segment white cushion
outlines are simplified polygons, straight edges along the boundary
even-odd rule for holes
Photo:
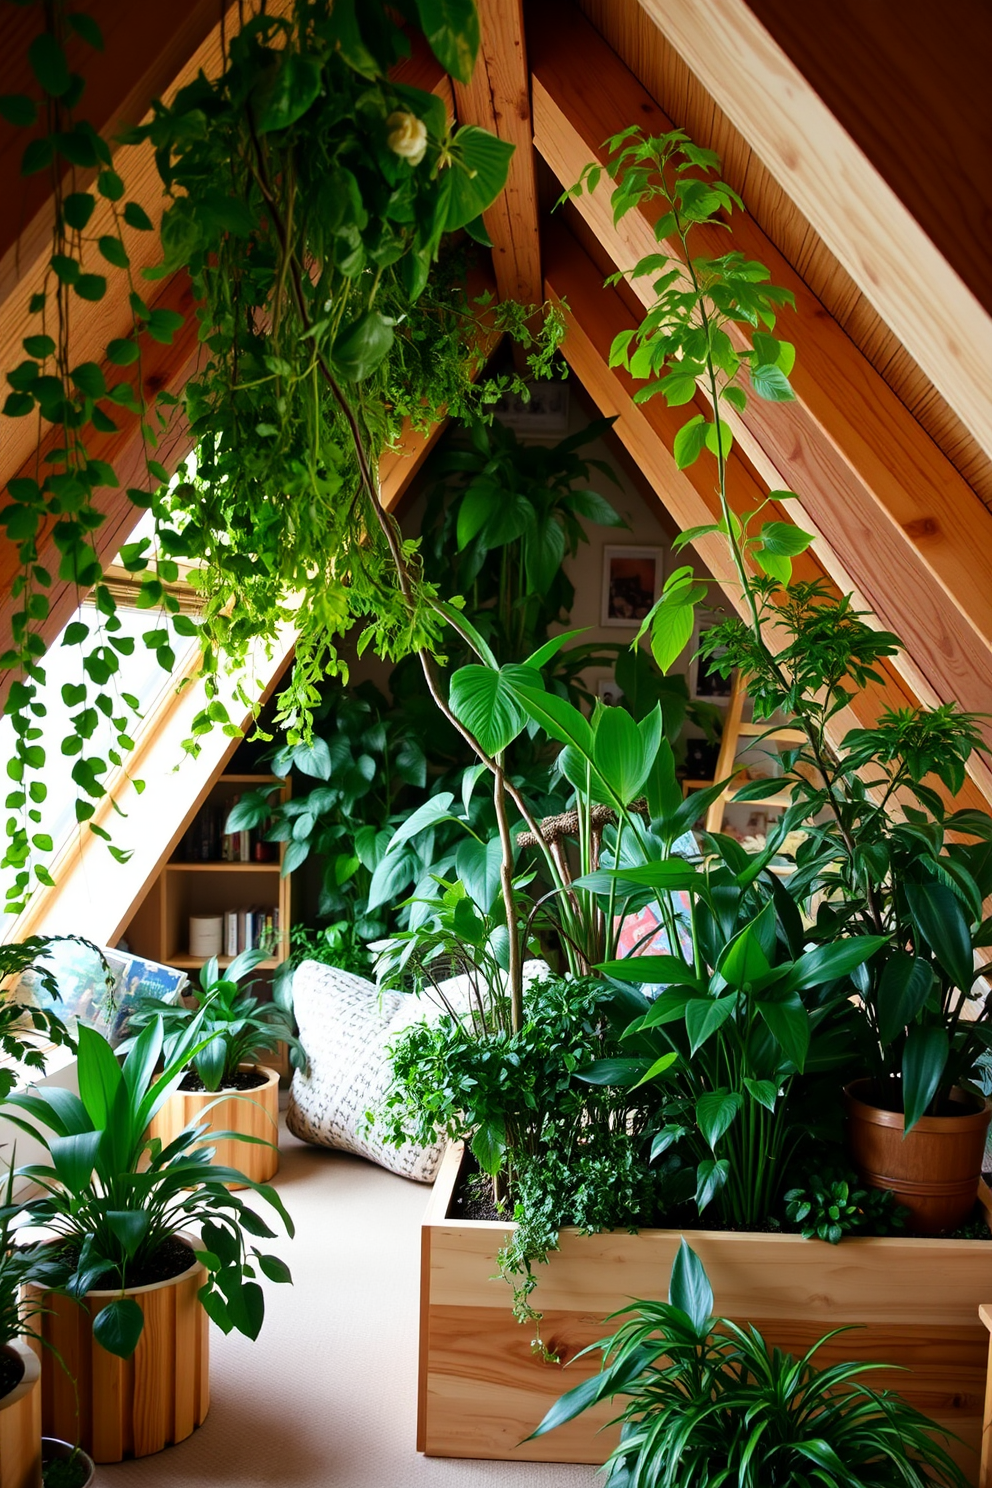
[[[393,1080],[388,1049],[402,1030],[421,1019],[441,1018],[445,1009],[429,998],[379,990],[375,984],[360,977],[314,961],[304,961],[293,975],[293,1001],[300,1037],[308,1057],[307,1070],[294,1072],[287,1113],[287,1125],[293,1134],[310,1143],[354,1153],[407,1178],[430,1184],[434,1179],[443,1150],[443,1140],[426,1147],[410,1142],[397,1147],[383,1143],[375,1126],[368,1126],[365,1113],[380,1106]],[[468,978],[456,977],[440,985],[447,1001],[459,1013],[467,1010]],[[527,981],[548,974],[548,966],[536,960],[525,964]]]

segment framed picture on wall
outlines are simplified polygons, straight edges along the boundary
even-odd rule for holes
[[[660,595],[662,589],[664,548],[647,546],[627,547],[605,545],[603,551],[603,569],[601,623],[606,628],[633,628],[639,625]]]
[[[708,630],[721,622],[724,616],[713,612],[697,612],[695,628],[690,646],[689,683],[690,694],[693,699],[720,704],[729,700],[732,688],[732,675],[725,678],[714,668],[715,657],[702,657],[697,654],[701,643]]]

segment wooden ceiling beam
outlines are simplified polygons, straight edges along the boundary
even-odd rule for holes
[[[884,625],[900,634],[907,648],[899,663],[914,690],[929,704],[955,699],[977,712],[986,709],[992,693],[992,516],[753,220],[742,214],[733,221],[733,246],[768,265],[773,281],[794,291],[798,309],[781,317],[781,333],[796,344],[795,403],[771,404],[753,396],[734,429],[768,487],[798,491],[810,526],[832,550],[823,560],[837,582],[858,590]],[[571,184],[591,159],[605,160],[602,141],[635,120],[651,133],[668,132],[671,122],[602,39],[567,0],[545,0],[528,20],[536,147],[563,184]],[[615,228],[606,183],[592,194],[584,193],[574,205],[613,263],[623,270],[658,247],[652,225],[659,213],[631,212]],[[699,228],[700,251],[716,256],[728,250],[727,233]],[[653,298],[648,280],[630,285],[645,304]],[[662,245],[671,253],[682,252],[677,238]],[[584,86],[587,77],[597,78],[595,90]]]
[[[565,226],[558,224],[544,233],[543,252],[546,296],[563,307],[568,327],[562,350],[572,370],[604,416],[616,415],[614,430],[663,504],[683,530],[719,519],[713,468],[707,456],[680,472],[671,453],[674,437],[693,407],[669,409],[661,397],[639,405],[632,399],[638,385],[623,369],[609,367],[609,351],[615,335],[638,322],[616,290],[603,290],[601,273]],[[919,698],[888,662],[879,668],[885,678],[884,688],[870,683],[838,720],[837,733],[841,735],[850,727],[873,728],[884,708],[916,707]],[[718,535],[707,536],[692,545],[720,585],[730,605],[741,612],[742,602],[726,544]],[[728,468],[729,498],[735,512],[751,509],[765,497],[765,486],[744,457],[732,459]],[[980,758],[968,762],[971,775],[957,803],[984,808],[992,797],[992,775]],[[830,578],[812,550],[795,561],[798,579]],[[792,512],[773,504],[768,512],[781,520],[792,520]],[[696,393],[696,411],[706,412],[702,394]]]
[[[987,372],[992,363],[992,317],[937,248],[900,198],[834,116],[790,58],[742,0],[641,0],[642,7],[748,142],[987,453],[992,454],[992,387]]]
[[[470,84],[454,84],[456,111],[460,123],[482,126],[514,146],[506,187],[483,218],[493,245],[493,262],[500,299],[538,305],[542,298],[542,288],[536,182],[533,155],[529,77],[525,44],[522,0],[478,0],[481,29],[481,46]]]

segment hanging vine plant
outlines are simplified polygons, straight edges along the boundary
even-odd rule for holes
[[[140,338],[170,339],[180,319],[150,307],[131,283],[132,334],[107,346],[106,361],[139,374],[110,388],[98,363],[72,368],[69,347],[75,303],[107,293],[106,277],[92,273],[86,228],[97,197],[123,203],[126,165],[74,111],[84,88],[64,59],[67,27],[99,46],[99,31],[89,17],[44,4],[45,28],[29,55],[49,132],[27,146],[23,169],[50,169],[57,208],[49,288],[35,299],[44,334],[24,344],[35,362],[9,375],[8,416],[35,415],[65,432],[66,469],[14,485],[0,518],[20,546],[22,611],[15,619],[15,646],[1,661],[17,674],[6,706],[17,736],[5,866],[15,869],[7,907],[21,908],[33,875],[50,883],[43,859],[53,844],[31,827],[44,790],[41,734],[46,572],[38,565],[38,534],[53,515],[63,561],[58,575],[93,593],[100,627],[75,624],[65,638],[87,648],[70,706],[80,705],[63,752],[76,753],[77,819],[91,819],[109,767],[122,766],[131,742],[113,682],[124,640],[91,535],[101,521],[93,491],[118,482],[110,467],[89,457],[86,436],[113,428],[113,403],[139,413],[148,446],[148,489],[129,489],[129,499],[154,511],[157,537],[124,548],[125,563],[141,577],[143,603],[164,615],[144,637],[168,670],[175,666],[171,635],[195,630],[164,591],[180,557],[194,562],[205,601],[201,635],[208,700],[192,731],[237,730],[218,696],[218,668],[237,669],[253,642],[273,639],[288,619],[298,628],[296,664],[278,713],[291,741],[306,735],[319,680],[342,666],[336,640],[359,619],[363,639],[386,657],[439,652],[446,610],[380,500],[377,463],[406,420],[424,430],[446,414],[465,417],[520,383],[517,377],[478,380],[486,336],[509,331],[526,344],[535,376],[548,371],[563,327],[550,311],[533,334],[534,308],[493,302],[469,290],[471,237],[485,242],[480,216],[503,188],[512,149],[479,127],[451,128],[441,99],[389,78],[419,30],[447,71],[467,82],[480,40],[474,0],[297,1],[285,17],[267,14],[263,3],[229,40],[220,77],[200,77],[125,141],[151,141],[169,202],[161,223],[163,258],[150,280],[188,268],[196,295],[204,364],[181,394],[196,459],[177,485],[153,456],[154,427],[140,389]],[[96,248],[110,266],[129,274],[123,227],[144,231],[152,224],[136,202],[114,209],[117,238],[100,235]],[[95,192],[65,190],[65,162],[99,168]],[[116,732],[107,758],[89,753],[85,745],[104,716]],[[30,126],[39,112],[30,99],[0,99],[4,116]]]

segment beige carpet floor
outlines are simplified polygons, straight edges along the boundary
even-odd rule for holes
[[[140,1461],[97,1468],[96,1488],[271,1488],[590,1488],[600,1480],[592,1467],[422,1458],[415,1450],[419,1227],[429,1191],[352,1157],[307,1147],[283,1131],[281,1170],[276,1182],[297,1227],[296,1239],[272,1246],[292,1265],[294,1287],[266,1285],[267,1318],[257,1343],[211,1330],[211,1407],[204,1425],[185,1442]]]

